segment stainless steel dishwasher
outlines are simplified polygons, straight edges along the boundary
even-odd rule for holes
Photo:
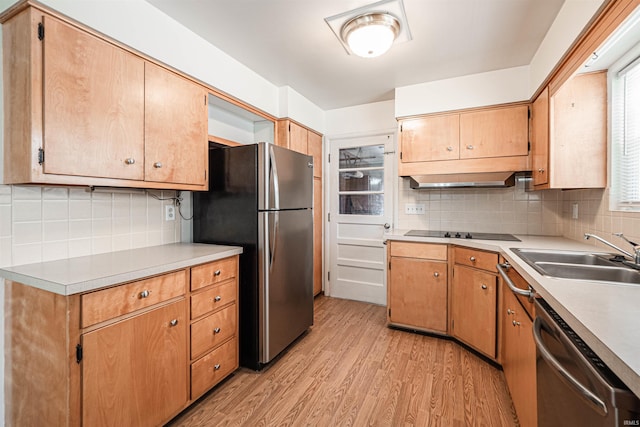
[[[540,427],[557,426],[640,426],[640,401],[544,300],[537,298],[536,303],[536,317],[533,327],[534,338],[537,348],[536,375],[537,385],[538,423]]]

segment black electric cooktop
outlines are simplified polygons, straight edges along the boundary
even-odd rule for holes
[[[514,241],[519,241],[521,240],[510,234],[489,233],[454,231],[426,230],[411,230],[404,234],[407,236],[445,238],[453,238],[474,239],[491,240]]]

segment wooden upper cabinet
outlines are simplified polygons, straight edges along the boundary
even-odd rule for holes
[[[606,140],[607,128],[607,84],[606,71],[575,76],[567,81],[554,93],[550,95],[549,105],[550,127],[549,154],[550,167],[549,188],[606,188],[607,144]]]
[[[432,116],[406,120],[402,122],[401,141],[401,162],[405,163],[414,162],[459,159],[460,121],[460,114],[451,114],[453,115]]]
[[[91,35],[80,31],[52,17],[44,16],[43,21],[46,34],[43,40],[43,102],[45,173],[142,180],[144,176],[143,122],[144,118],[144,60]]]
[[[322,136],[313,132],[309,131],[307,139],[307,154],[313,156],[313,161],[314,165],[313,170],[313,174],[315,178],[322,178]]]
[[[531,123],[531,128],[532,176],[534,185],[542,185],[548,183],[549,162],[549,93],[548,88],[545,88],[532,104]]]
[[[536,189],[604,188],[606,184],[607,144],[606,138],[607,128],[607,90],[606,71],[572,76],[553,94],[550,87],[545,88],[532,105],[531,129],[533,182]]]
[[[290,122],[289,127],[289,148],[300,153],[307,154],[307,142],[308,132],[305,128],[294,123]]]
[[[206,89],[195,82],[170,71],[89,29],[49,14],[38,7],[30,6],[3,17],[3,77],[5,84],[3,109],[5,122],[4,139],[4,184],[33,184],[113,186],[194,190],[206,190],[208,112],[206,104]]]
[[[144,123],[145,135],[145,180],[150,181],[186,184],[205,185],[206,179],[208,137],[207,93],[204,88],[165,69],[150,63],[145,63],[145,119]]]
[[[398,170],[400,176],[432,174],[471,173],[488,172],[521,171],[530,169],[528,118],[528,104],[498,106],[446,114],[440,114],[400,120],[400,152]]]
[[[528,156],[528,106],[524,105],[519,106],[463,113],[460,116],[460,159],[492,157]]]

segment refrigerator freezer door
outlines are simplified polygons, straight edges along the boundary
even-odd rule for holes
[[[266,363],[270,361],[312,325],[313,321],[313,235],[312,224],[313,218],[311,209],[299,210],[264,212],[259,213],[260,235],[259,311],[262,322],[260,334],[260,363]]]
[[[259,143],[259,188],[263,191],[259,192],[259,210],[278,210],[311,208],[313,195],[313,157],[267,143]]]

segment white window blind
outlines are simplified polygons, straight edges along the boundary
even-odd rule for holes
[[[611,136],[612,140],[611,197],[610,206],[611,210],[625,210],[640,211],[640,60],[636,60],[618,72],[612,80]]]

